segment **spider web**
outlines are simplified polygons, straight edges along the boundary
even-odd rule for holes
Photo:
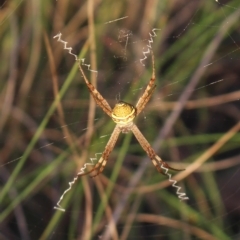
[[[1,146],[1,171],[2,189],[0,196],[2,231],[4,238],[19,239],[55,239],[78,238],[87,239],[90,230],[94,233],[91,239],[139,239],[193,239],[237,239],[239,235],[239,167],[238,133],[239,107],[239,32],[236,19],[239,6],[236,0],[223,5],[220,1],[202,4],[198,1],[187,1],[170,6],[162,6],[156,1],[158,11],[162,8],[166,9],[159,15],[157,11],[149,16],[149,9],[154,9],[154,3],[147,1],[138,5],[143,19],[140,24],[129,5],[125,13],[116,17],[113,12],[111,16],[95,19],[97,67],[93,65],[88,43],[84,43],[86,28],[83,21],[83,31],[80,36],[77,29],[69,31],[69,26],[74,26],[74,16],[83,16],[83,12],[73,9],[73,3],[68,3],[72,13],[66,21],[66,27],[53,25],[55,30],[47,34],[51,42],[54,60],[57,67],[59,90],[58,95],[61,99],[63,116],[58,108],[49,114],[52,104],[58,97],[53,94],[51,63],[45,61],[49,58],[46,40],[42,49],[38,49],[39,27],[35,25],[32,43],[36,53],[31,56],[31,49],[22,50],[28,41],[16,29],[16,13],[23,16],[22,10],[16,6],[7,11],[11,6],[4,2],[2,9],[7,12],[6,17],[2,24],[11,23],[11,30],[14,35],[13,50],[6,49],[12,53],[10,69],[19,66],[19,89],[11,99],[11,86],[14,90],[14,73],[8,77],[10,83],[2,93],[3,105],[0,126],[2,131]],[[76,67],[74,68],[75,59],[61,49],[61,45],[50,39],[60,31],[63,33],[74,54],[80,52],[79,59],[84,55],[86,65],[84,69],[89,79],[97,77],[97,88],[112,106],[120,99],[134,104],[142,93],[150,78],[152,69],[150,51],[153,50],[156,64],[157,90],[136,123],[162,159],[174,167],[187,169],[181,173],[169,172],[189,198],[188,202],[179,202],[175,189],[171,187],[168,177],[159,175],[149,159],[131,134],[121,135],[102,175],[93,179],[86,177],[79,179],[65,196],[62,203],[66,213],[57,212],[53,208],[75,174],[91,159],[101,155],[115,125],[98,107],[93,118],[93,125],[89,124],[89,94]],[[62,5],[57,1],[54,15],[56,19],[64,17]],[[16,65],[17,60],[25,61],[29,55],[28,68]],[[180,114],[174,119],[176,102],[183,106]],[[93,126],[94,132],[88,146],[86,136]],[[33,82],[29,81],[32,72],[39,68],[40,75],[36,74]],[[38,134],[35,145],[30,147],[34,134]],[[205,54],[213,52],[208,61],[203,61]],[[194,81],[194,77],[199,78],[191,89],[186,88]],[[41,131],[42,120],[49,122]],[[27,10],[26,1],[19,4]],[[15,173],[19,166],[22,161],[21,172]],[[180,97],[190,95],[186,102]],[[79,9],[85,9],[84,2]],[[40,51],[42,56],[35,58]],[[208,151],[205,161],[203,155]],[[6,104],[12,101],[12,107]],[[114,9],[119,7],[117,1]],[[100,11],[106,7],[102,4]],[[46,62],[41,66],[39,62]]]

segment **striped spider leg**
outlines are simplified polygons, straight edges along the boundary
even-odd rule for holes
[[[165,162],[156,154],[154,150],[146,139],[141,132],[138,127],[134,124],[132,127],[131,131],[132,131],[139,143],[145,151],[151,160],[153,164],[156,168],[158,172],[163,174],[166,175],[162,168],[162,167],[176,171],[179,171],[183,169],[176,169],[171,167]]]
[[[154,56],[152,52],[151,51],[152,57],[152,75],[150,80],[143,94],[139,99],[136,105],[137,115],[139,115],[145,107],[146,103],[147,104],[151,97],[156,87],[155,82],[156,79],[155,74],[155,69]]]
[[[97,163],[91,170],[87,172],[79,173],[78,176],[88,175],[89,174],[93,172],[96,172],[90,177],[94,177],[100,174],[104,169],[104,167],[105,167],[110,154],[112,151],[115,145],[121,131],[117,125],[116,125],[106,146],[105,149]]]
[[[98,91],[88,80],[81,66],[81,64],[79,60],[78,61],[78,66],[80,71],[83,76],[85,82],[87,86],[90,93],[94,99],[97,105],[101,107],[105,113],[111,117],[112,110],[109,104],[108,103]]]

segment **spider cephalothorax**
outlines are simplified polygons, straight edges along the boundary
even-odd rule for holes
[[[115,105],[115,106],[112,111],[112,119],[115,123],[124,125],[130,122],[135,118],[136,114],[136,110],[134,106],[128,103],[121,101]]]
[[[112,114],[112,119],[119,127],[122,133],[126,133],[130,132],[133,125],[133,120],[136,116],[136,108],[132,105],[128,103],[121,101],[117,103],[113,109]]]
[[[133,121],[136,116],[140,114],[149,100],[153,92],[156,87],[155,82],[155,77],[154,58],[152,54],[152,59],[153,67],[152,76],[143,94],[139,99],[135,107],[132,105],[122,101],[119,101],[112,109],[106,100],[102,96],[94,86],[88,81],[79,61],[79,68],[83,76],[85,82],[91,94],[95,100],[98,106],[100,106],[107,115],[109,115],[116,124],[116,125],[101,157],[93,169],[88,172],[79,173],[78,176],[82,176],[91,173],[95,172],[92,177],[96,176],[102,172],[107,162],[108,158],[114,147],[118,138],[120,133],[129,133],[131,130],[142,147],[146,152],[151,160],[153,164],[159,172],[165,174],[162,168],[163,167],[174,170],[179,170],[171,167],[166,163],[156,154],[154,150],[138,128]]]
[[[136,108],[132,105],[128,103],[121,101],[117,103],[116,104],[112,111],[112,119],[117,125],[123,134],[124,133],[129,133],[132,129],[133,124],[133,120],[136,116]]]

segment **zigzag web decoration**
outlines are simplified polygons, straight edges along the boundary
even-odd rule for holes
[[[179,201],[187,200],[189,199],[186,194],[187,193],[180,192],[181,188],[181,187],[176,185],[177,181],[173,179],[172,180],[172,176],[169,172],[168,173],[169,169],[165,168],[163,165],[162,163],[160,167],[164,170],[165,170],[165,174],[168,175],[169,179],[169,182],[172,182],[172,187],[178,188],[177,189],[176,193],[178,197],[181,200]]]
[[[63,43],[64,47],[64,50],[68,50],[68,52],[69,54],[74,56],[76,61],[79,62],[81,61],[83,66],[87,66],[88,70],[96,73],[98,72],[95,70],[90,69],[90,64],[86,64],[84,63],[85,59],[79,59],[77,55],[73,53],[72,52],[72,47],[67,47],[68,42],[62,40],[61,35],[62,37],[62,33],[58,33],[58,34],[53,37],[53,38],[57,38],[57,41]]]
[[[146,53],[147,54],[149,54],[152,48],[151,44],[153,43],[153,37],[155,37],[158,35],[154,32],[156,31],[160,31],[162,29],[153,28],[152,31],[153,34],[149,33],[150,39],[148,40],[147,51],[142,50],[144,51],[143,52],[144,58],[140,59],[141,64],[144,66],[146,65],[142,62],[146,59],[147,59]]]
[[[72,187],[78,179],[80,177],[78,176],[84,173],[88,165],[89,166],[95,166],[94,161],[97,161],[98,158],[97,155],[101,155],[103,153],[96,153],[94,158],[90,158],[91,163],[89,162],[90,163],[85,163],[84,165],[77,174],[76,177],[74,177],[73,181],[69,182],[69,188],[64,191],[59,200],[54,208],[55,209],[65,212],[65,210],[60,204],[62,201],[67,192],[69,192],[72,188]]]

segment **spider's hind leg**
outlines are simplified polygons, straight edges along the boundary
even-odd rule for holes
[[[180,171],[185,169],[176,169],[171,167],[158,156],[154,150],[150,145],[146,139],[135,124],[134,124],[131,129],[136,138],[151,160],[153,164],[159,173],[166,175],[168,169],[169,169],[176,171]]]
[[[94,177],[95,177],[101,173],[102,173],[102,172],[104,169],[106,165],[107,161],[107,160],[102,157],[101,157],[98,162],[91,171],[92,172],[96,172],[89,176],[93,178]]]
[[[106,165],[107,161],[107,160],[102,157],[101,157],[94,167],[89,171],[85,172],[82,172],[77,175],[79,176],[83,176],[93,173],[91,176],[91,177],[95,177],[101,173],[104,169]]]
[[[100,174],[104,169],[107,163],[109,156],[113,149],[115,145],[121,131],[121,130],[117,124],[114,129],[102,155],[96,164],[90,171],[82,173],[81,173],[77,176],[83,176],[92,173],[91,177],[94,177]]]
[[[155,155],[154,158],[151,159],[153,164],[156,168],[159,173],[166,175],[168,169],[170,169],[174,171],[182,171],[186,169],[178,169],[170,167],[167,163],[162,160],[158,155]]]

